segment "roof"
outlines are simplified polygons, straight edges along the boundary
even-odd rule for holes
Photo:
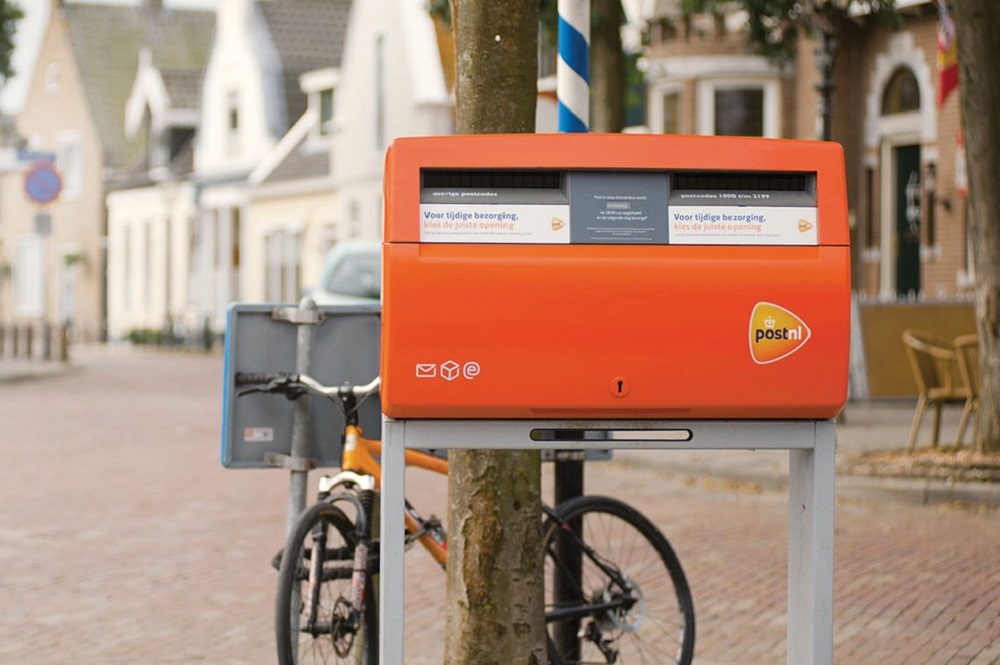
[[[158,67],[173,109],[174,108],[199,110],[200,106],[200,101],[201,82],[204,68],[194,69],[168,68]]]
[[[61,11],[66,20],[75,57],[89,105],[105,154],[107,166],[115,168],[132,162],[142,147],[140,138],[130,140],[125,137],[125,102],[134,83],[139,63],[139,53],[144,47],[150,50],[153,63],[164,72],[164,81],[175,105],[185,107],[197,107],[197,84],[206,63],[213,35],[215,12],[207,10],[179,10],[168,8],[154,10],[141,6],[102,5],[67,3]]]
[[[292,127],[269,154],[265,157],[249,176],[248,181],[254,184],[276,184],[288,182],[328,178],[331,174],[330,165],[330,140],[314,136],[319,121],[318,115],[313,109],[305,113]]]
[[[269,175],[265,178],[264,183],[273,183],[327,177],[330,173],[330,154],[329,149],[317,149],[309,146],[308,137],[303,137],[285,159],[281,161]]]
[[[350,14],[351,0],[267,0],[256,3],[266,24],[272,41],[281,59],[288,122],[293,122],[301,116],[306,109],[307,101],[299,86],[299,78],[303,73],[314,70],[340,66]]]

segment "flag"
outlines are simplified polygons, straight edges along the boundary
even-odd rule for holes
[[[938,107],[943,106],[949,95],[958,85],[958,58],[956,40],[955,26],[950,14],[945,0],[937,0],[939,15],[937,30],[938,101]]]

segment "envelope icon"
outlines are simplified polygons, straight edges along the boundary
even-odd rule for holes
[[[437,367],[436,363],[416,363],[416,378],[434,378],[437,374]]]

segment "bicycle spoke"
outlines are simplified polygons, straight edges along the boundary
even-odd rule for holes
[[[377,651],[365,627],[375,624],[374,599],[369,587],[365,592],[365,612],[361,614],[354,608],[352,578],[355,534],[353,525],[338,508],[325,504],[317,504],[304,514],[290,538],[285,553],[295,558],[282,561],[276,615],[279,661],[283,665],[339,664],[374,665]],[[373,639],[377,634],[373,629],[370,634]]]
[[[582,538],[572,538],[567,552],[548,549],[546,558],[547,612],[550,636],[561,659],[566,665],[604,664],[689,663],[693,652],[693,613],[686,581],[670,546],[648,521],[620,502],[600,497],[583,497],[567,502],[563,518],[579,520]],[[582,551],[582,569],[579,583],[570,584],[570,598],[563,599],[557,609],[552,589],[555,571],[564,567],[558,556],[575,557]],[[556,541],[553,528],[546,533],[547,546]]]

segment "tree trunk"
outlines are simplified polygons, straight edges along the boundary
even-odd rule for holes
[[[624,124],[626,87],[625,82],[625,66],[621,35],[622,13],[621,0],[591,0],[592,12],[590,74],[591,99],[591,131],[617,133],[622,131]]]
[[[1000,452],[1000,110],[1000,80],[995,73],[996,37],[1000,32],[1000,3],[995,0],[960,0],[951,4],[956,26],[959,63],[959,91],[966,146],[969,187],[969,228],[976,278],[976,315],[982,367],[982,384],[978,417],[977,449],[984,452]]]
[[[456,39],[456,94],[457,134],[509,133],[530,133],[535,131],[535,110],[537,99],[537,37],[539,14],[538,1],[514,0],[499,2],[477,2],[473,0],[452,0],[452,23]]]
[[[451,450],[449,456],[449,538],[448,589],[444,664],[449,665],[538,665],[546,662],[545,652],[541,538],[540,453],[527,451]],[[538,0],[507,0],[503,2],[477,2],[470,0],[452,0],[451,9],[457,60],[456,105],[458,133],[517,133],[534,131],[537,94],[537,37],[539,21]]]

